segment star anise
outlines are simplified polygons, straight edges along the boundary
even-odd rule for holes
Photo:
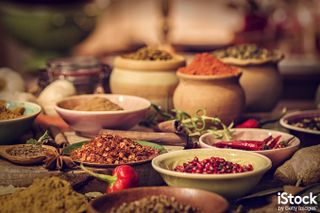
[[[57,151],[48,153],[48,154],[45,160],[44,159],[45,167],[49,170],[61,170],[68,169],[76,167],[76,165],[74,161],[68,156],[62,155],[62,149],[57,149],[55,150]]]

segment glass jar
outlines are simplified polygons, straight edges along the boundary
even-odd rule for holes
[[[47,71],[48,83],[58,79],[64,79],[69,81],[73,83],[76,88],[78,94],[90,94],[96,92],[97,88],[102,85],[103,90],[99,92],[109,92],[108,79],[110,73],[110,69],[105,65],[95,58],[91,57],[72,57],[70,58],[61,58],[48,61],[46,71]]]

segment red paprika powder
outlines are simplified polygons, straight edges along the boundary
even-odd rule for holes
[[[196,75],[234,75],[240,72],[239,69],[228,65],[219,60],[210,54],[208,53],[200,53],[202,54],[197,54],[194,59],[188,66],[181,68],[177,71],[185,74]]]

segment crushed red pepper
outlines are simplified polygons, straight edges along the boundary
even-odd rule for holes
[[[197,54],[194,59],[188,66],[180,68],[178,71],[179,72],[187,74],[196,75],[234,75],[240,72],[237,68],[230,66],[222,62],[210,54],[208,53],[200,53],[202,54]]]
[[[100,134],[88,143],[83,145],[82,147],[71,152],[71,158],[74,160],[78,160],[84,162],[96,163],[107,164],[123,164],[140,161],[146,160],[151,158],[151,157],[159,154],[159,150],[153,148],[148,146],[144,146],[128,138],[123,138],[119,136],[108,134]]]

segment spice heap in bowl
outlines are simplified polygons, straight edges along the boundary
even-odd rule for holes
[[[34,120],[41,111],[41,107],[38,105],[30,102],[18,101],[12,101],[0,100],[0,144],[13,144],[18,142],[20,137],[29,129],[30,129],[32,124]]]
[[[246,105],[248,110],[253,111],[270,111],[277,103],[281,95],[282,89],[282,85],[281,76],[277,67],[279,62],[283,59],[283,55],[276,51],[271,50],[252,44],[241,44],[243,45],[234,46],[219,50],[214,51],[213,55],[225,63],[239,68],[242,70],[243,74],[240,80],[240,83],[244,90],[246,95]]]
[[[148,146],[144,146],[128,138],[123,138],[118,136],[107,134],[101,134],[90,141],[89,143],[82,145],[82,147],[74,150],[71,153],[71,157],[73,160],[81,162],[90,165],[97,165],[102,164],[111,165],[132,164],[150,161],[153,158],[159,154],[159,150]]]
[[[160,173],[166,183],[170,186],[185,187],[189,187],[207,190],[217,193],[228,198],[237,198],[243,196],[251,190],[257,185],[264,174],[270,169],[272,164],[269,158],[256,153],[230,149],[223,149],[219,150],[215,149],[193,149],[191,150],[187,150],[177,151],[160,155],[156,157],[152,160],[152,165],[155,170]]]
[[[13,109],[8,108],[6,105],[6,101],[0,100],[0,120],[8,120],[17,118],[22,117],[25,110],[25,108],[21,107],[17,107]]]
[[[212,117],[218,116],[224,123],[229,124],[240,116],[244,108],[245,100],[244,92],[239,83],[239,79],[241,75],[240,69],[235,68],[222,62],[208,53],[204,53],[200,54],[197,54],[191,64],[178,70],[177,75],[180,80],[180,82],[174,94],[174,105],[176,109],[184,111],[191,115],[199,109],[205,109],[208,115]]]
[[[162,186],[160,187],[142,187],[124,190],[119,192],[111,193],[97,198],[91,202],[88,208],[88,213],[104,212],[121,213],[125,212],[136,213],[189,213],[210,213],[214,210],[215,213],[219,213],[226,212],[229,203],[222,197],[214,193],[208,192],[208,191],[191,188],[175,187]]]
[[[173,107],[172,100],[173,93],[178,83],[178,79],[176,75],[176,70],[185,65],[185,59],[181,56],[175,54],[164,49],[148,47],[144,47],[135,52],[116,57],[114,64],[114,68],[111,75],[110,84],[112,93],[132,95],[143,97],[160,106],[164,109],[170,109]]]
[[[55,109],[65,122],[74,130],[86,136],[90,137],[98,134],[101,129],[128,129],[136,125],[143,119],[151,105],[150,101],[139,97],[126,95],[104,94],[93,94],[87,95],[71,96],[60,101],[56,104]]]

